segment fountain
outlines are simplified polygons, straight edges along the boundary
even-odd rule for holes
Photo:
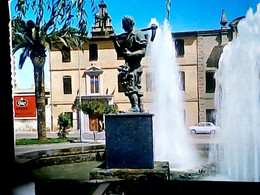
[[[259,181],[259,177],[260,137],[258,130],[260,123],[259,96],[260,92],[259,73],[260,40],[259,36],[260,30],[260,4],[257,13],[253,14],[252,10],[248,11],[246,19],[238,25],[239,37],[226,46],[220,61],[220,66],[217,76],[218,84],[216,96],[217,114],[217,122],[221,129],[219,136],[219,143],[210,149],[211,162],[218,164],[220,175],[228,176],[231,180],[254,181]],[[160,164],[161,170],[154,170],[148,166],[142,167],[141,177],[136,176],[137,169],[131,167],[132,171],[123,167],[120,171],[109,172],[113,166],[101,167],[108,170],[107,175],[99,175],[99,181],[89,177],[98,172],[90,172],[91,169],[104,161],[104,149],[102,145],[102,148],[95,147],[85,149],[81,148],[55,152],[46,151],[46,155],[41,150],[40,155],[27,165],[35,169],[34,174],[45,178],[36,180],[38,194],[44,194],[49,193],[49,186],[54,186],[60,193],[60,189],[67,193],[84,192],[93,192],[93,188],[98,191],[117,192],[121,186],[125,192],[149,192],[167,193],[169,188],[178,194],[186,192],[190,189],[200,192],[203,184],[203,191],[212,192],[212,189],[221,192],[219,186],[226,186],[219,182],[212,183],[191,181],[187,182],[177,181],[169,182],[168,167],[167,163]],[[151,110],[154,114],[154,155],[155,161],[169,161],[171,170],[187,170],[189,178],[192,174],[188,171],[196,166],[201,166],[184,125],[183,104],[182,93],[180,89],[179,68],[177,63],[171,31],[166,19],[164,25],[159,28],[153,43],[149,42],[147,53],[150,71],[154,76],[154,82],[153,105]],[[136,112],[143,109],[139,99],[138,107],[133,102],[131,117],[142,114]],[[232,192],[241,190],[233,183],[229,182]],[[69,170],[69,175],[60,174],[57,180],[57,173],[64,171],[64,167]],[[135,143],[131,149],[144,143],[144,139]],[[140,124],[144,122],[139,119],[139,131],[144,129]],[[152,157],[151,153],[152,147],[148,146],[149,152],[148,157]],[[48,175],[42,175],[53,171],[55,177]],[[114,175],[119,173],[120,177],[115,179]],[[46,165],[55,165],[55,167],[46,167]],[[117,159],[124,159],[119,154]],[[122,128],[130,127],[133,125],[126,125]],[[69,164],[62,166],[58,166],[63,163]],[[148,162],[153,162],[152,160],[148,158]],[[126,144],[124,139],[122,145]],[[91,175],[85,174],[89,171]],[[157,23],[153,19],[152,23]],[[136,125],[136,121],[131,123]],[[142,124],[147,128],[147,124]]]
[[[163,26],[158,28],[156,36],[153,42],[149,42],[147,55],[150,71],[154,77],[153,101],[151,110],[154,114],[154,146],[155,160],[169,161],[171,169],[189,169],[193,167],[198,161],[197,161],[195,149],[191,145],[190,138],[185,128],[184,121],[184,110],[182,93],[180,88],[179,67],[176,59],[174,42],[172,38],[171,30],[167,20],[165,20]],[[152,19],[151,24],[155,23],[159,26],[155,19]]]
[[[212,147],[210,151],[210,162],[218,164],[219,170],[219,174],[226,177],[230,180],[237,181],[252,181],[259,182],[260,176],[260,169],[259,165],[260,159],[260,133],[259,129],[260,125],[260,103],[259,99],[260,91],[260,83],[259,79],[260,59],[260,3],[257,7],[257,11],[254,15],[252,9],[249,9],[245,19],[241,20],[238,26],[238,37],[228,44],[225,47],[220,59],[219,65],[219,69],[216,74],[217,85],[215,98],[217,113],[217,125],[222,128],[218,137],[218,144]]]

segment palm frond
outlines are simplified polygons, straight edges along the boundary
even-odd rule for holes
[[[86,21],[87,14],[85,9],[85,5],[88,0],[69,0],[54,0],[50,1],[36,0],[24,0],[24,4],[22,0],[17,0],[21,3],[17,7],[17,12],[25,12],[21,14],[16,16],[12,22],[12,28],[13,50],[14,54],[17,50],[24,48],[24,51],[32,51],[38,48],[44,47],[50,49],[53,47],[57,48],[61,50],[61,44],[71,48],[74,46],[82,50],[82,43],[87,40],[87,19]],[[28,12],[28,9],[32,9],[36,18],[34,23],[32,20],[24,21],[26,9]],[[45,22],[46,17],[43,17],[44,13],[43,12],[49,11],[49,19]],[[95,0],[89,1],[92,8],[95,8],[96,6]],[[25,52],[22,56],[21,63],[22,65],[26,58],[26,57]],[[70,27],[70,26],[74,21],[76,24],[76,28]],[[57,26],[61,26],[59,30]]]
[[[64,29],[62,28],[51,33],[45,34],[42,40],[45,45],[50,48],[53,46],[54,47],[60,50],[62,50],[62,48],[58,46],[58,43],[61,43],[67,47],[73,48],[72,47],[72,46],[76,46],[78,48],[82,49],[82,43],[87,40],[87,35],[81,35],[78,29],[72,27],[68,27]]]
[[[20,49],[26,47],[31,47],[33,44],[32,32],[28,27],[25,21],[21,20],[18,16],[16,19],[12,20],[12,39],[13,53],[14,53]]]
[[[19,67],[21,70],[23,66],[27,57],[29,57],[30,49],[29,47],[24,47],[22,53],[20,55],[19,63]]]

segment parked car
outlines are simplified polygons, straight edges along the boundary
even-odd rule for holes
[[[216,134],[219,130],[220,128],[214,125],[213,123],[209,122],[201,122],[196,125],[192,126],[189,127],[189,131],[191,134],[204,133]]]

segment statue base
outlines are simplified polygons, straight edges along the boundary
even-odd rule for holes
[[[161,162],[157,161],[159,162],[154,162],[154,168],[152,169],[106,169],[104,165],[99,166],[101,167],[95,168],[89,173],[89,177],[90,181],[100,181],[98,182],[106,181],[127,180],[143,180],[141,179],[150,180],[169,180],[170,178],[170,174],[169,163],[167,162]]]
[[[126,169],[154,169],[153,143],[153,128],[152,119],[153,115],[148,113],[121,113],[119,114],[109,114],[105,116],[106,134],[106,168],[109,169],[113,168]]]

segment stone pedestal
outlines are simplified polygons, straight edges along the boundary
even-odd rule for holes
[[[100,182],[105,181],[128,180],[169,180],[170,176],[169,162],[154,162],[154,168],[152,169],[107,169],[102,166],[95,168],[89,173],[89,177],[90,181],[96,181]]]
[[[106,127],[106,168],[111,169],[111,168],[130,169],[154,169],[153,144],[153,135],[152,126],[153,128],[152,119],[153,115],[148,113],[121,113],[119,114],[110,114],[106,115],[105,119]]]

